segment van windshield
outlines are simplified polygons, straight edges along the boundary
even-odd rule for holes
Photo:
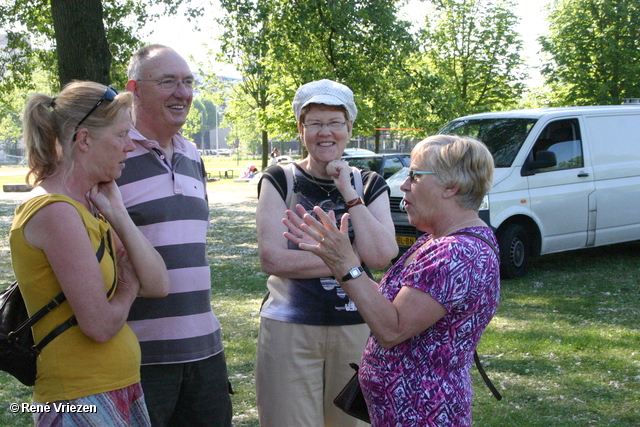
[[[455,120],[447,124],[438,134],[452,134],[462,136],[469,136],[477,139],[486,144],[493,156],[495,167],[510,167],[521,147],[537,120],[532,118],[495,118],[491,119],[481,119]]]

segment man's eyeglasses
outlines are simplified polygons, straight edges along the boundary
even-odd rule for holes
[[[157,83],[161,88],[169,90],[170,89],[174,89],[181,83],[188,89],[192,89],[196,84],[195,79],[191,78],[187,78],[182,80],[173,78],[164,78],[162,79],[141,79],[135,81],[141,81],[143,82],[148,81],[152,81]]]
[[[307,124],[302,124],[305,128],[311,131],[318,132],[324,127],[322,126],[327,126],[328,129],[332,131],[338,131],[342,129],[346,125],[346,121],[342,122],[338,121],[330,121],[332,122],[325,123],[319,122]]]
[[[431,174],[435,175],[436,173],[437,172],[429,171],[424,171],[410,170],[408,176],[411,182],[415,182],[415,176],[418,175],[427,175]]]
[[[73,137],[73,141],[77,140],[76,139],[77,133],[80,126],[104,101],[113,101],[118,93],[116,89],[111,86],[108,86],[101,98],[89,111],[79,122],[76,126]]]

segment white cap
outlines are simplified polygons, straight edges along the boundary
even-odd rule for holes
[[[349,121],[355,121],[358,111],[354,101],[353,93],[347,86],[327,79],[306,83],[298,89],[294,98],[292,106],[296,120],[299,120],[302,109],[309,104],[339,105],[343,105],[346,109],[349,115]]]

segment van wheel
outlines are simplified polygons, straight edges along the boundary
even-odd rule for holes
[[[498,241],[501,254],[501,277],[505,279],[510,279],[522,277],[526,272],[530,259],[530,240],[525,227],[519,224],[509,224],[498,234]]]

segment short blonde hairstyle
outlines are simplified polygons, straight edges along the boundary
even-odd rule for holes
[[[446,188],[460,187],[455,197],[461,207],[478,211],[483,199],[490,189],[492,184],[494,167],[493,157],[484,143],[470,137],[451,135],[434,135],[423,140],[414,147],[411,154],[412,162],[428,166],[430,170],[436,173],[435,177],[438,183]]]

